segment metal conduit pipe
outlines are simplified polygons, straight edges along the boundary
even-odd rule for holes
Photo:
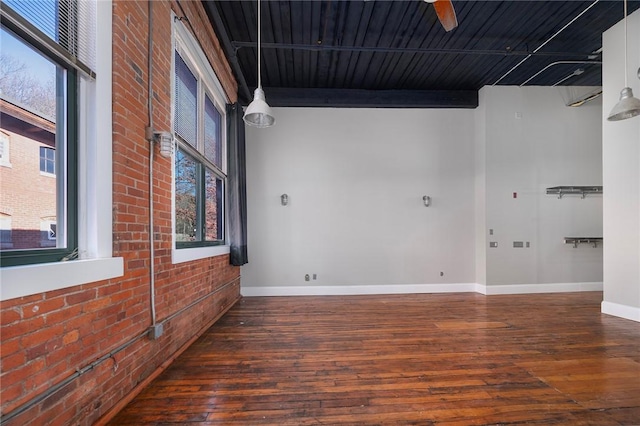
[[[188,305],[175,312],[163,320],[162,323],[167,322],[178,316],[184,312],[190,309],[201,302],[205,299],[211,296],[216,294],[239,281],[241,277],[236,277],[236,278],[228,282],[217,288],[213,291],[199,298],[192,302]]]
[[[600,61],[556,61],[548,65],[522,83],[521,82],[520,87],[525,86],[528,82],[532,80],[536,77],[541,74],[545,71],[553,66],[559,65],[562,64],[593,64],[600,65],[603,63]]]
[[[251,101],[253,93],[248,86],[236,55],[237,49],[233,47],[228,35],[226,32],[222,19],[214,3],[208,1],[203,3],[215,26],[214,30],[222,44],[223,50],[232,67],[241,90],[248,101],[247,103]],[[182,7],[178,1],[178,5],[182,11]]]
[[[155,269],[154,265],[155,261],[154,221],[154,196],[153,171],[154,149],[153,105],[153,90],[152,86],[153,66],[153,1],[149,1],[148,4],[148,68],[148,97],[147,101],[148,107],[148,127],[146,136],[149,142],[149,222],[150,266],[150,303],[151,327],[156,326],[155,293]]]
[[[536,52],[504,50],[461,49],[441,48],[405,48],[383,47],[351,46],[318,45],[306,44],[278,43],[267,43],[261,42],[261,48],[291,50],[316,51],[371,52],[372,53],[401,53],[424,54],[450,54],[473,55],[514,56],[523,56],[527,55],[536,56],[557,56],[566,57],[570,56],[583,57],[592,54],[588,52]],[[257,48],[257,43],[253,42],[232,41],[231,43],[236,51],[244,47],[253,48]]]
[[[572,24],[600,1],[596,0],[579,14],[566,24],[543,43],[530,54],[528,55],[517,64],[508,71],[495,82],[492,84],[495,85],[501,81],[536,53],[552,40],[559,34]]]
[[[553,84],[552,87],[558,86],[559,85],[565,81],[575,76],[576,76],[580,75],[584,73],[584,69],[583,68],[579,68],[575,70],[570,74]]]

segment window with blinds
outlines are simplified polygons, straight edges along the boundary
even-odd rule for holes
[[[219,102],[225,96],[219,93],[216,77],[199,45],[178,22],[177,40],[174,58],[174,125],[174,132],[178,147],[175,159],[175,183],[174,190],[175,200],[174,223],[176,248],[182,249],[225,244],[225,221],[226,167],[225,112],[224,103]]]
[[[96,0],[2,0],[1,6],[3,24],[19,28],[22,33],[39,47],[89,77],[95,77],[96,45]]]
[[[178,52],[176,50],[175,55],[175,131],[181,138],[192,146],[197,149],[197,130],[198,126],[197,113],[197,99],[198,81]]]
[[[3,0],[0,4],[1,27],[0,32],[4,66],[0,70],[0,101],[3,105],[3,114],[10,115],[10,119],[1,120],[0,129],[12,139],[12,149],[19,153],[33,153],[13,156],[10,170],[4,170],[11,178],[24,183],[20,188],[3,188],[3,199],[12,204],[5,207],[16,213],[12,217],[12,244],[3,246],[0,261],[3,266],[56,262],[72,258],[78,247],[78,122],[86,123],[88,112],[78,108],[81,78],[92,85],[96,78],[96,0]],[[55,232],[51,233],[50,223],[55,223]],[[43,218],[47,218],[45,228]]]

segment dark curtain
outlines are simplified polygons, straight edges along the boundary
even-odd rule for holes
[[[242,108],[239,103],[227,104],[227,134],[229,142],[228,151],[228,175],[227,179],[228,191],[228,219],[230,246],[230,263],[235,266],[240,266],[248,262],[247,249],[247,211],[246,188],[246,171],[245,136],[244,123],[242,119]]]

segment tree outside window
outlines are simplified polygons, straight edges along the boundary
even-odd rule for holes
[[[226,143],[224,142],[223,113],[224,109],[216,103],[212,88],[207,83],[213,77],[199,74],[196,70],[200,69],[191,63],[192,58],[184,52],[175,51],[174,133],[179,145],[175,160],[175,238],[177,248],[185,248],[225,244],[224,219],[224,208],[226,173],[225,168]]]

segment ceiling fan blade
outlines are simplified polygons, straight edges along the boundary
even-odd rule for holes
[[[458,26],[458,24],[455,11],[451,0],[436,0],[433,4],[438,17],[442,25],[447,32],[451,31]]]

